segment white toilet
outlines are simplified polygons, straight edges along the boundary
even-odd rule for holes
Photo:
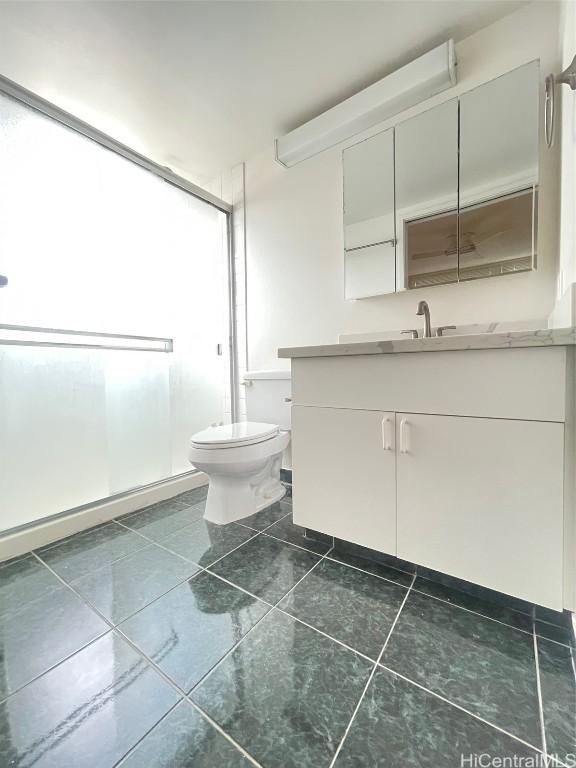
[[[213,523],[224,524],[245,518],[281,499],[286,491],[280,480],[280,468],[290,468],[290,408],[291,388],[290,373],[286,371],[254,371],[245,374],[247,421],[205,429],[192,436],[189,457],[190,463],[209,476],[209,488],[204,518]]]

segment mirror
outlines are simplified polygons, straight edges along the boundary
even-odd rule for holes
[[[463,95],[460,100],[460,155],[459,280],[468,280],[534,269],[536,257],[536,221],[538,180],[539,106],[538,94],[539,74],[538,62],[531,62]]]
[[[354,299],[395,292],[394,176],[394,145],[393,130],[388,130],[343,151],[344,188],[345,299]]]
[[[396,126],[396,230],[398,234],[396,291],[458,281],[458,219],[458,100],[453,100],[442,104]]]
[[[539,64],[533,61],[475,89],[405,121],[390,130],[346,149],[343,154],[344,192],[345,291],[346,299],[379,295],[397,291],[496,276],[535,269],[536,263],[539,139]]]

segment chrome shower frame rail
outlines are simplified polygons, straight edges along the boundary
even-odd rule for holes
[[[137,152],[94,127],[7,78],[0,76],[0,93],[13,98],[19,101],[94,141],[158,176],[220,210],[228,214],[232,212],[232,206],[223,200],[175,173],[170,168],[162,166]]]
[[[41,340],[21,338],[3,338],[0,334],[0,345],[53,347],[64,348],[103,349],[108,350],[154,352],[169,353],[173,352],[173,339],[169,338],[119,334],[105,332],[101,333],[97,332],[47,328],[41,327],[0,324],[0,331],[11,331],[25,333],[77,336],[86,339],[109,339],[111,343],[91,343],[87,341],[70,342],[66,341]],[[124,339],[135,343],[126,345],[114,344],[115,339]],[[149,342],[158,346],[145,346],[136,342]]]
[[[234,261],[231,219],[233,208],[231,204],[173,172],[170,168],[162,166],[66,111],[13,81],[0,75],[0,93],[25,104],[36,111],[58,122],[128,160],[219,210],[227,215],[227,234],[229,290],[230,375],[232,420],[236,421],[238,410],[238,395],[237,388],[238,378],[236,349],[235,300]],[[52,346],[118,349],[128,350],[128,347],[117,347],[112,344],[106,346],[90,344],[81,342],[77,344],[34,342],[34,346]],[[158,339],[132,336],[133,341],[154,340],[172,345],[172,339]],[[105,338],[106,334],[94,334],[82,331],[65,332],[80,336],[95,335]],[[138,351],[156,351],[134,345],[131,349]],[[23,344],[23,342],[0,341],[0,344]],[[109,338],[118,338],[119,334],[109,334]],[[29,329],[41,332],[48,329]],[[172,351],[172,348],[159,351]],[[11,326],[3,326],[6,330]]]

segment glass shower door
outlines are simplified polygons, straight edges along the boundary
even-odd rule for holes
[[[0,96],[0,272],[8,277],[8,285],[0,290],[0,530],[6,530],[190,470],[187,458],[188,439],[193,432],[224,420],[229,387],[228,357],[219,353],[228,343],[228,255],[226,214],[103,147],[11,98]]]

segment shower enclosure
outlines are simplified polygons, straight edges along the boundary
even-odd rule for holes
[[[100,140],[101,135],[74,126],[74,118],[62,121],[29,100],[0,94],[0,272],[8,281],[0,290],[0,531],[11,530],[123,492],[191,471],[186,454],[191,433],[229,419],[232,411],[230,289],[229,206],[207,194],[196,196],[192,185],[121,146]]]

